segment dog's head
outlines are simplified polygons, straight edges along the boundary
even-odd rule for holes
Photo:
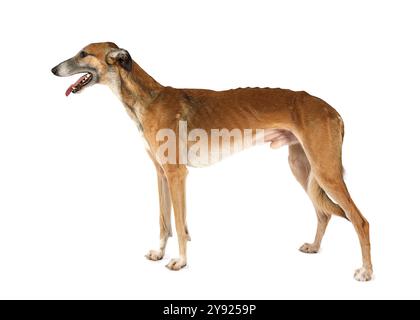
[[[76,74],[83,74],[79,79],[67,89],[66,93],[67,97],[71,93],[76,93],[80,92],[87,87],[99,83],[111,86],[115,86],[115,81],[119,80],[125,74],[131,72],[132,66],[132,60],[129,53],[125,50],[110,42],[103,43],[94,43],[85,47],[73,57],[59,64],[51,70],[54,75],[62,77],[66,77]]]

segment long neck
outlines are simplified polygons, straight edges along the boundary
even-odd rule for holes
[[[151,102],[156,98],[162,88],[162,86],[143,70],[138,64],[133,61],[132,70],[129,72],[121,71],[120,78],[120,97],[131,117],[135,117],[141,126],[142,124],[142,115]]]

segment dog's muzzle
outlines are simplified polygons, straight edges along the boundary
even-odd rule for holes
[[[58,76],[57,72],[58,74],[58,66],[57,66],[53,68],[52,67],[51,71],[54,75]]]
[[[84,73],[85,74],[76,81],[76,82],[69,86],[65,93],[67,97],[72,93],[77,93],[81,91],[85,86],[92,85],[98,82],[98,78],[96,70],[90,67],[77,65],[73,57],[63,62],[51,69],[51,72],[55,75],[61,77],[65,77],[70,76],[76,74]]]

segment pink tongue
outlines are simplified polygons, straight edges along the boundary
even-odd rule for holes
[[[77,87],[84,77],[83,75],[82,77],[81,77],[73,84],[66,90],[65,95],[67,96],[71,95],[70,94],[73,90],[73,88]]]
[[[72,85],[66,90],[65,95],[68,96],[69,96],[73,89],[73,85]]]

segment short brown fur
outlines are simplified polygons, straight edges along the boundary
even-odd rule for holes
[[[131,71],[127,71],[109,58],[108,53],[119,49],[114,43],[96,43],[83,48],[90,55],[80,62],[96,69],[99,76],[99,82],[109,86],[118,93],[128,113],[142,130],[149,147],[148,152],[157,170],[160,201],[160,248],[156,251],[151,251],[145,256],[151,260],[160,260],[164,256],[167,239],[172,235],[170,217],[171,205],[174,211],[176,231],[178,236],[180,258],[171,260],[167,266],[170,270],[179,270],[187,264],[187,242],[190,238],[186,222],[186,188],[187,166],[183,164],[161,164],[155,156],[159,146],[156,135],[161,128],[168,128],[177,132],[178,120],[188,121],[188,129],[201,128],[208,132],[212,129],[266,129],[275,128],[290,131],[296,137],[298,142],[289,144],[289,161],[292,172],[307,193],[314,205],[318,220],[317,232],[313,243],[303,245],[300,250],[307,253],[319,252],[320,244],[331,215],[338,215],[351,221],[359,237],[363,259],[363,266],[355,272],[355,279],[365,281],[370,280],[372,276],[372,267],[370,253],[369,225],[352,200],[343,179],[341,154],[344,132],[343,122],[336,110],[322,100],[302,91],[298,92],[283,89],[255,88],[245,88],[223,91],[217,91],[197,89],[177,89],[161,85],[151,77],[137,64],[133,62]]]

